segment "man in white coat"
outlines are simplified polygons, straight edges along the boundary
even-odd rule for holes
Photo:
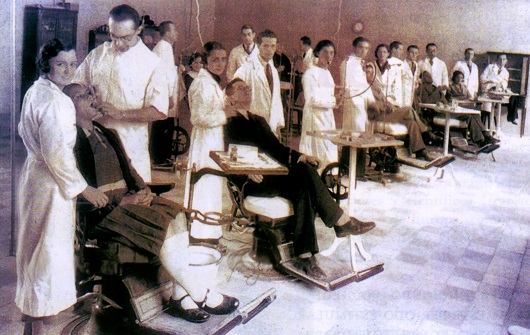
[[[227,68],[226,72],[228,81],[231,81],[234,77],[235,72],[246,62],[251,59],[256,59],[259,53],[259,50],[254,42],[255,32],[251,25],[246,24],[241,27],[241,36],[242,44],[239,45],[232,49],[229,56]]]
[[[171,143],[173,134],[171,130],[175,124],[179,99],[179,88],[180,76],[175,61],[173,47],[178,37],[176,27],[172,21],[165,21],[159,24],[159,28],[161,39],[154,48],[153,52],[161,58],[168,85],[169,105],[168,118],[164,120],[154,121],[151,128],[150,145],[150,151],[152,160],[154,164],[162,164],[167,163],[167,160],[171,158]]]
[[[407,57],[404,63],[405,76],[404,85],[404,106],[413,106],[415,94],[419,85],[419,80],[420,72],[417,60],[419,54],[419,50],[418,46],[414,45],[410,45],[407,49]]]
[[[483,72],[480,77],[481,91],[484,93],[488,92],[492,90],[502,91],[503,92],[507,90],[508,86],[509,77],[509,73],[505,66],[507,62],[507,54],[498,54],[496,62],[487,66]],[[493,107],[491,102],[484,102],[482,106],[481,110],[487,112],[491,113]],[[501,122],[498,119],[497,122]]]
[[[464,77],[464,83],[467,87],[469,95],[469,99],[472,100],[476,99],[478,93],[479,85],[479,76],[478,69],[477,65],[473,62],[474,54],[474,50],[471,48],[467,48],[465,51],[465,60],[457,61],[454,66],[452,73],[459,71],[463,73]]]
[[[398,79],[395,83],[396,84],[394,88],[395,100],[394,104],[399,107],[403,107],[404,105],[405,93],[403,89],[405,85],[404,83],[406,79],[405,74],[405,68],[403,59],[404,53],[404,46],[401,42],[397,41],[393,41],[390,45],[390,56],[392,56],[388,59],[388,63],[391,67],[395,67],[392,69],[397,73]]]
[[[163,66],[160,58],[148,49],[138,36],[142,29],[138,12],[133,8],[127,5],[120,5],[112,9],[109,14],[109,31],[112,42],[106,42],[95,49],[87,56],[76,72],[73,82],[93,89],[98,99],[97,107],[105,116],[98,121],[106,127],[117,131],[133,166],[138,172],[145,182],[151,182],[151,166],[148,145],[148,122],[165,119],[168,112],[169,101],[167,81]]]
[[[433,43],[429,43],[426,47],[427,58],[420,61],[419,64],[421,72],[426,71],[430,73],[433,80],[433,84],[443,91],[447,90],[449,86],[448,72],[447,67],[444,61],[440,60],[437,56],[437,52],[438,50],[437,45]]]
[[[252,90],[252,98],[250,112],[256,115],[262,116],[267,122],[272,130],[279,139],[280,135],[280,129],[285,126],[285,122],[280,92],[280,86],[279,75],[275,67],[272,59],[276,50],[277,44],[277,38],[274,32],[270,30],[265,30],[258,35],[257,42],[259,54],[256,59],[251,59],[240,67],[234,75],[234,79],[239,78],[243,80]]]
[[[314,55],[313,50],[311,46],[311,39],[307,36],[303,36],[300,40],[300,47],[303,53],[302,58],[302,64],[301,71],[300,71],[302,74],[309,69],[310,66],[316,65],[317,61],[315,56]]]
[[[340,68],[341,80],[341,84],[344,88],[343,117],[343,125],[342,127],[344,131],[359,132],[365,131],[368,119],[367,112],[367,107],[375,100],[370,89],[370,83],[367,82],[365,70],[365,60],[370,48],[369,40],[363,37],[358,37],[353,42],[353,52],[347,59],[343,61]],[[364,176],[365,159],[364,149],[358,149],[357,172],[358,178]],[[341,161],[345,163],[349,162],[349,148],[343,147],[341,157]]]

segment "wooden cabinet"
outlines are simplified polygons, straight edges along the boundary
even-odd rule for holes
[[[75,49],[77,36],[77,22],[78,12],[57,7],[46,7],[38,6],[26,6],[25,10],[22,67],[21,96],[23,97],[25,93],[39,75],[39,71],[35,63],[39,51],[42,45],[47,41],[54,38],[60,39],[64,44],[73,46]]]

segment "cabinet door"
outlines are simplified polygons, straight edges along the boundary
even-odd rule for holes
[[[43,12],[40,27],[40,38],[39,42],[38,49],[45,43],[49,40],[55,38],[56,36],[57,24],[57,20],[56,16],[54,12]]]
[[[77,20],[76,16],[72,15],[62,15],[65,14],[71,14],[69,13],[59,13],[57,20],[57,31],[56,35],[64,44],[69,45],[75,47],[76,45],[76,34]]]

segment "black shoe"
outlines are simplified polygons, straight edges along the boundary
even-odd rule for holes
[[[519,125],[518,124],[516,120],[511,120],[510,122],[515,125]]]
[[[293,266],[298,269],[302,271],[309,276],[316,279],[323,280],[327,278],[327,274],[321,269],[315,257],[313,256],[307,258],[303,258],[297,257],[293,262]]]
[[[205,299],[201,302],[196,302],[202,310],[208,313],[216,315],[225,315],[230,314],[237,310],[239,306],[239,301],[237,298],[229,296],[222,294],[224,300],[218,306],[214,307],[209,307],[207,304],[207,297],[209,292],[209,288],[206,293]]]
[[[376,224],[373,222],[364,222],[352,217],[349,222],[344,225],[340,226],[336,225],[334,227],[335,232],[337,237],[341,238],[350,235],[361,235],[375,228]]]
[[[182,300],[189,296],[186,295],[179,300],[175,300],[171,297],[168,303],[168,307],[167,313],[172,316],[181,318],[188,321],[195,323],[204,323],[210,318],[210,314],[198,308],[188,309],[184,309],[182,306]]]

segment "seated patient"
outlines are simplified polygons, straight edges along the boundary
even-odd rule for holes
[[[487,130],[481,120],[480,115],[474,114],[470,114],[466,115],[461,115],[456,118],[467,123],[471,140],[480,147],[490,144],[494,144],[496,142]],[[470,95],[464,82],[464,77],[463,73],[459,71],[454,71],[451,82],[445,97],[442,95],[436,103],[440,101],[447,104],[450,100],[469,100]],[[430,80],[428,72],[425,72],[424,80],[424,84]],[[436,97],[436,94],[431,97]]]
[[[367,66],[366,69],[367,82],[374,82],[371,88],[375,101],[371,102],[368,107],[368,112],[376,121],[394,122],[403,124],[407,127],[409,140],[409,150],[411,154],[415,154],[416,158],[429,161],[434,159],[426,149],[425,141],[439,141],[438,137],[430,132],[427,126],[412,107],[399,107],[392,104],[386,97],[378,80],[374,80],[375,74],[375,70],[373,66]]]
[[[96,228],[119,234],[118,242],[123,243],[135,250],[150,257],[159,257],[163,266],[171,276],[174,282],[174,291],[170,299],[168,313],[192,322],[204,322],[213,314],[230,314],[238,308],[239,302],[236,298],[223,295],[212,290],[189,275],[188,240],[187,223],[181,206],[169,200],[153,195],[143,180],[132,166],[115,131],[108,129],[93,121],[100,113],[90,106],[93,99],[88,90],[77,84],[71,84],[63,90],[73,100],[76,110],[78,133],[75,152],[79,168],[87,183],[105,193],[108,198],[108,202],[105,208],[97,213]],[[215,278],[211,278],[213,286]]]
[[[317,278],[324,278],[325,274],[319,267],[313,255],[319,252],[315,226],[315,220],[317,213],[326,226],[334,229],[337,237],[341,237],[364,234],[375,227],[375,222],[363,222],[355,218],[350,219],[333,199],[317,172],[318,160],[312,156],[304,155],[281,144],[263,117],[248,112],[251,96],[250,88],[243,82],[236,79],[227,86],[226,92],[228,97],[226,111],[228,120],[225,126],[225,145],[234,144],[251,145],[259,148],[260,152],[265,153],[289,168],[289,174],[282,176],[272,176],[250,175],[248,183],[244,188],[245,196],[250,195],[264,197],[281,196],[291,201],[294,209],[295,225],[294,239],[293,243],[295,255],[300,257],[296,265],[308,274]],[[230,177],[240,188],[247,179],[243,178],[239,179]]]

